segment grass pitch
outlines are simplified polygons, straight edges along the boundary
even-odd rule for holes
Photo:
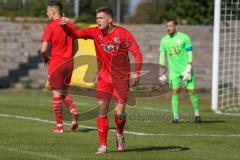
[[[104,155],[95,155],[98,144],[97,133],[95,129],[95,114],[91,112],[96,108],[96,103],[94,98],[81,96],[73,96],[79,110],[83,115],[80,128],[75,132],[71,132],[67,123],[65,126],[65,132],[62,134],[54,134],[51,131],[54,126],[54,119],[52,114],[51,99],[51,93],[38,90],[24,90],[20,91],[8,90],[0,90],[0,160],[62,160],[96,159],[111,160],[115,159],[130,160],[138,159],[149,160],[153,159],[176,160],[183,160],[187,159],[200,160],[237,160],[240,156],[239,147],[240,149],[240,121],[239,117],[219,115],[212,113],[210,106],[210,94],[200,94],[200,99],[201,115],[203,120],[203,124],[196,124],[192,122],[194,117],[188,97],[182,96],[180,105],[182,120],[180,124],[172,124],[171,119],[170,96],[168,95],[152,98],[146,98],[136,99],[136,106],[127,106],[126,109],[128,115],[125,132],[127,150],[123,153],[116,152],[115,143],[115,138],[113,118],[113,111],[109,115],[110,129],[108,139],[108,153]],[[70,119],[67,111],[63,114],[66,121]]]

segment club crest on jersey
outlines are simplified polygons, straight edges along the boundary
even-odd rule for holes
[[[181,39],[177,39],[176,43],[177,41],[177,44],[179,44],[181,43]]]
[[[116,44],[120,44],[121,42],[120,43],[120,38],[118,37],[114,37],[114,41]]]

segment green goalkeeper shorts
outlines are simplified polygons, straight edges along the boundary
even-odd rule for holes
[[[181,87],[182,76],[178,77],[177,77],[170,79],[170,86],[172,89],[176,89]],[[187,89],[195,89],[196,85],[196,79],[194,74],[192,74],[192,78],[193,79],[184,81],[184,84]]]

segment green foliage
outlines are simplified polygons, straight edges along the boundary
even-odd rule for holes
[[[144,0],[146,1],[142,1],[138,6],[136,11],[136,15],[128,22],[137,23],[161,23],[163,20],[164,19],[163,14],[164,13],[163,11],[164,7],[162,1],[159,2],[158,0]]]
[[[46,10],[49,0],[25,0],[25,4],[24,5],[24,0],[0,0],[0,16],[8,16],[12,17],[19,16],[40,17],[46,17]],[[78,19],[79,22],[86,22],[90,23],[95,22],[95,12],[96,8],[104,6],[108,7],[112,9],[114,13],[115,16],[116,14],[116,8],[117,0],[80,0],[80,15]],[[62,3],[63,7],[63,11],[67,17],[73,17],[74,15],[74,0],[57,0]],[[128,10],[128,0],[121,0],[121,14],[122,12],[121,19],[123,20],[124,17]]]
[[[81,0],[80,11],[81,13],[77,21],[80,22],[86,22],[91,23],[95,22],[95,10],[100,7],[108,7],[112,9],[113,10],[114,18],[116,17],[117,0]],[[122,13],[121,17],[121,21],[125,20],[124,19],[125,14],[127,14],[128,8],[128,0],[121,0],[121,13]]]
[[[135,23],[162,23],[167,20],[166,19],[174,17],[175,18],[181,23],[183,24],[198,25],[205,25],[212,24],[213,22],[213,7],[214,1],[212,0],[207,1],[205,0],[194,0],[196,1],[188,0],[143,0],[138,6],[136,11],[136,15],[130,20],[130,22]]]
[[[0,0],[0,16],[12,16],[10,17],[19,16],[32,16],[36,17],[45,16],[46,14],[46,8],[48,1],[49,0],[40,0],[42,1],[36,0],[26,0],[24,5],[23,0]]]
[[[163,23],[167,19],[171,17],[177,18],[179,22],[183,24],[198,25],[208,25],[213,23],[213,7],[214,1],[212,0],[174,0],[142,0],[137,7],[135,16],[131,18],[128,22],[133,23]],[[41,17],[46,17],[46,10],[47,4],[49,0],[25,0],[25,5],[23,5],[24,0],[0,0],[0,16],[12,16],[10,17],[18,16]],[[91,23],[95,22],[95,12],[96,8],[104,6],[109,7],[113,10],[114,14],[114,18],[116,16],[117,0],[80,0],[80,15],[77,21]],[[70,17],[74,17],[74,0],[59,0],[63,5],[63,9],[66,16]],[[128,10],[129,0],[121,0],[121,22],[126,21],[125,17],[127,16]]]

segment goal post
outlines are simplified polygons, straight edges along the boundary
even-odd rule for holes
[[[218,109],[218,81],[219,71],[218,73],[219,67],[219,60],[220,36],[220,23],[221,5],[221,0],[215,0],[214,5],[214,24],[213,41],[213,59],[212,76],[212,99],[211,106],[212,104],[212,109],[215,113]]]
[[[240,0],[214,0],[214,17],[213,52],[213,56],[212,79],[212,100],[211,105],[213,111],[219,113],[224,113],[236,115],[240,115]]]

